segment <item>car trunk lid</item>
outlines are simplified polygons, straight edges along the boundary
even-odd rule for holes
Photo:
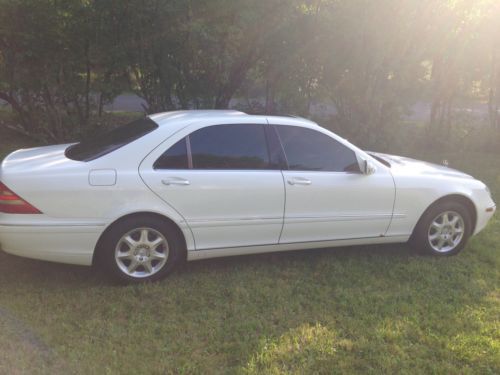
[[[1,166],[2,172],[11,171],[21,172],[24,171],[28,172],[44,170],[52,167],[59,166],[63,164],[71,164],[78,163],[69,159],[65,155],[65,150],[71,144],[61,144],[63,145],[46,146],[27,149],[22,149],[9,154],[3,161]]]

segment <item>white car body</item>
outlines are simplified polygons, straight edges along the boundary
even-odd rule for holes
[[[473,208],[473,234],[480,232],[494,213],[495,205],[485,185],[470,176],[448,168],[405,158],[384,156],[392,162],[390,167],[336,135],[312,122],[298,118],[248,115],[237,111],[178,111],[149,116],[159,126],[156,130],[115,151],[88,162],[75,161],[65,157],[66,144],[20,150],[9,155],[0,167],[0,181],[43,213],[39,214],[16,214],[0,213],[0,246],[6,252],[25,257],[81,265],[91,265],[98,242],[104,231],[119,219],[136,213],[153,213],[169,219],[181,230],[185,241],[188,260],[253,253],[351,245],[408,242],[419,219],[429,206],[443,197],[457,196]],[[156,170],[151,166],[165,150],[187,135],[201,128],[220,124],[239,124],[290,125],[312,129],[333,138],[355,152],[360,165],[367,160],[371,174],[340,172],[274,170]]]

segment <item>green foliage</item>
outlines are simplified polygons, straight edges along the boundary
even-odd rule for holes
[[[142,5],[139,11],[131,15],[130,21],[134,32],[130,34],[131,44],[136,47],[131,53],[131,70],[136,92],[148,101],[148,112],[180,108],[227,108],[230,100],[246,79],[250,70],[258,65],[269,46],[268,40],[274,38],[286,25],[288,14],[295,11],[295,1],[274,0],[270,1],[217,0],[215,1],[182,1],[147,3]]]
[[[145,112],[193,108],[228,108],[231,99],[238,98],[243,109],[269,113],[291,113],[310,117],[314,105],[330,102],[336,113],[325,122],[351,139],[368,145],[391,144],[400,130],[402,115],[417,101],[431,103],[431,113],[427,125],[426,140],[438,149],[444,139],[458,138],[452,134],[463,134],[463,128],[457,121],[454,106],[461,101],[480,100],[488,111],[489,126],[500,131],[500,31],[497,21],[500,15],[500,5],[495,0],[465,0],[453,1],[431,0],[267,0],[157,0],[153,1],[131,0],[90,1],[86,0],[0,0],[0,98],[8,102],[15,115],[15,128],[31,136],[48,140],[67,140],[91,131],[95,118],[103,115],[103,105],[125,90],[134,92],[146,100]]]
[[[128,82],[121,60],[122,51],[109,48],[114,36],[107,19],[103,20],[98,6],[85,1],[73,0],[63,2],[52,0],[29,1],[25,0],[7,1],[1,0],[0,5],[0,77],[0,99],[8,101],[15,115],[15,127],[20,131],[30,136],[48,140],[67,140],[86,131],[92,116],[102,112],[102,105],[126,87]]]

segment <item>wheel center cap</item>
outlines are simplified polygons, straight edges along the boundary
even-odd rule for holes
[[[451,227],[445,227],[442,232],[443,236],[446,238],[447,238],[452,235],[453,231]]]
[[[134,254],[139,262],[143,262],[148,260],[150,255],[150,251],[149,246],[145,245],[138,245],[136,249],[134,253]]]

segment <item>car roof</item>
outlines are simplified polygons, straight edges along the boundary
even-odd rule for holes
[[[244,118],[247,123],[249,119],[254,118],[257,120],[267,119],[268,122],[272,124],[293,125],[298,125],[317,128],[319,125],[307,119],[294,116],[273,116],[248,114],[244,112],[236,110],[183,110],[179,111],[173,111],[154,114],[148,117],[162,127],[166,125],[183,125],[201,120],[215,123],[220,120],[227,124],[228,122],[234,120],[236,124]]]
[[[240,111],[234,110],[182,110],[178,111],[172,111],[154,114],[149,116],[151,119],[161,125],[172,120],[183,120],[188,119],[192,120],[202,118],[204,119],[208,117],[216,118],[218,117],[239,116],[246,115],[245,113]]]

